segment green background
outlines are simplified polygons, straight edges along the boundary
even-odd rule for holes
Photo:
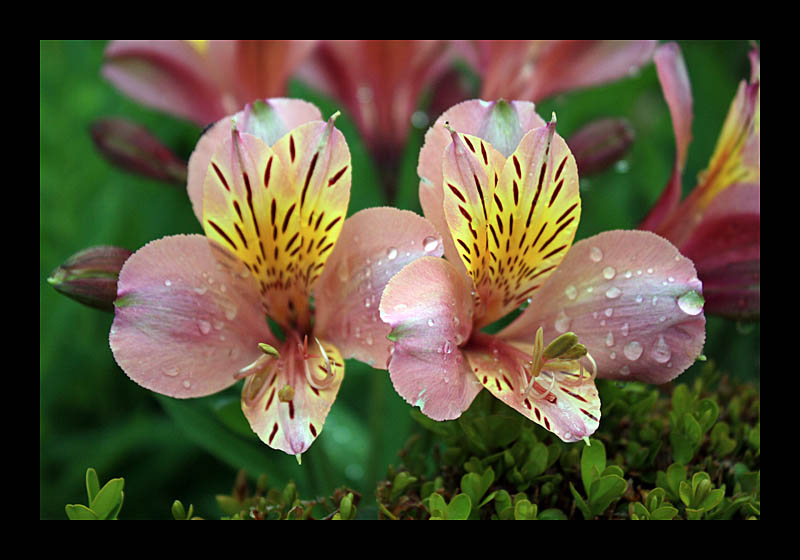
[[[113,315],[87,308],[57,293],[46,281],[49,274],[72,254],[91,245],[110,244],[135,250],[155,238],[181,233],[202,233],[184,189],[129,174],[112,166],[95,151],[87,128],[100,117],[123,116],[146,126],[179,156],[187,159],[201,131],[198,127],[143,107],[122,95],[99,75],[105,42],[40,42],[40,519],[65,519],[64,504],[85,502],[84,476],[87,467],[95,467],[102,481],[121,476],[127,481],[121,518],[169,518],[173,499],[194,504],[197,514],[212,518],[220,516],[213,496],[230,492],[238,468],[246,468],[251,477],[266,472],[272,486],[294,479],[303,498],[326,494],[342,484],[363,492],[362,514],[369,515],[373,503],[372,492],[414,427],[409,407],[393,390],[387,374],[349,359],[342,389],[319,438],[298,466],[294,458],[265,447],[250,431],[239,410],[239,386],[212,397],[183,401],[158,396],[134,384],[116,365],[107,342]],[[624,116],[632,123],[638,138],[622,164],[597,175],[581,178],[582,214],[576,240],[608,229],[635,228],[659,195],[671,172],[675,148],[670,118],[652,63],[633,75],[612,84],[559,96],[538,104],[542,117],[557,112],[559,133],[566,137],[594,118]],[[748,41],[680,41],[690,77],[694,102],[693,138],[684,175],[684,193],[694,187],[696,174],[706,166],[739,82],[749,76]],[[705,355],[730,374],[758,382],[760,375],[760,326],[709,317]],[[317,103],[326,118],[339,108],[344,113],[336,123],[348,139],[353,159],[353,183],[349,214],[367,207],[389,203],[381,195],[375,170],[345,109],[294,81],[287,93]],[[403,157],[396,205],[418,211],[416,161],[425,129],[413,127]],[[691,378],[696,365],[680,378]]]

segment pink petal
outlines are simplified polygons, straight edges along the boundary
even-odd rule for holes
[[[423,413],[436,420],[456,419],[467,408],[480,390],[480,386],[471,372],[459,346],[467,341],[472,327],[472,309],[471,280],[445,260],[433,257],[422,257],[409,264],[390,280],[382,296],[380,305],[381,319],[392,327],[391,338],[396,341],[388,367],[393,385],[399,394],[412,405],[419,406]]]
[[[198,221],[202,222],[203,185],[212,156],[222,143],[230,139],[232,123],[235,118],[238,130],[255,135],[271,147],[283,136],[291,130],[304,123],[321,119],[321,112],[312,104],[298,99],[275,98],[263,100],[269,111],[269,118],[263,119],[253,118],[251,105],[234,115],[220,119],[201,136],[189,160],[188,169],[187,191]]]
[[[693,261],[703,282],[705,311],[739,319],[750,319],[760,316],[760,184],[738,184],[725,189],[711,203],[699,224],[682,248],[683,253]]]
[[[593,381],[588,377],[578,380],[569,375],[558,372],[543,372],[528,393],[524,394],[529,380],[530,370],[525,374],[525,368],[532,359],[531,353],[522,351],[494,336],[475,334],[464,351],[474,374],[480,383],[496,397],[526,417],[554,433],[565,442],[577,441],[594,433],[600,422],[600,400]],[[552,375],[555,380],[550,390]]]
[[[286,83],[298,65],[309,56],[318,42],[313,40],[243,40],[236,42],[236,57],[235,70],[239,88],[238,99],[248,103],[255,100],[284,95],[286,91]]]
[[[470,100],[456,105],[441,115],[425,135],[425,142],[420,152],[417,171],[420,177],[419,197],[425,217],[443,234],[446,258],[457,267],[463,269],[460,258],[450,234],[443,208],[444,197],[442,168],[444,150],[452,140],[451,134],[444,128],[444,122],[449,122],[451,127],[458,132],[480,137],[486,140],[507,157],[516,149],[521,139],[528,131],[547,124],[536,114],[534,104],[527,102],[488,102],[480,100]]]
[[[669,242],[648,231],[610,231],[581,241],[573,246],[560,266],[542,288],[535,292],[527,309],[510,325],[499,334],[500,338],[532,344],[536,328],[543,326],[545,340],[551,340],[566,331],[574,331],[596,361],[600,377],[662,383],[673,379],[693,363],[700,353],[705,339],[705,319],[702,309],[702,285],[691,262],[680,254]]]
[[[295,455],[305,452],[319,435],[343,380],[345,367],[344,362],[336,347],[325,341],[320,341],[326,354],[321,353],[315,341],[309,342],[307,348],[298,344],[296,340],[288,340],[278,348],[279,356],[267,361],[261,370],[249,377],[242,390],[242,410],[255,433],[270,447]],[[330,382],[324,383],[329,363],[334,374]],[[311,375],[316,382],[316,386],[308,382]]]
[[[136,383],[161,394],[181,398],[204,396],[221,390],[235,383],[234,375],[262,354],[257,343],[277,344],[268,328],[259,302],[258,289],[251,275],[244,275],[233,267],[227,268],[220,263],[206,237],[198,235],[178,235],[154,241],[140,249],[128,259],[120,272],[114,322],[111,329],[110,344],[117,363]]]
[[[103,76],[124,93],[141,103],[176,116],[188,119],[202,126],[215,121],[225,115],[226,109],[217,84],[209,70],[208,64],[196,49],[185,41],[167,40],[145,41],[112,41],[105,51],[105,63],[102,69]]]
[[[682,176],[689,144],[692,138],[691,129],[693,117],[693,102],[687,69],[679,47],[676,43],[669,43],[659,47],[654,57],[656,67],[664,95],[670,111],[676,143],[676,151],[674,167],[670,178],[661,196],[641,225],[641,229],[656,231],[672,213],[680,201],[682,190]]]
[[[380,320],[379,307],[382,292],[388,281],[404,266],[422,256],[441,256],[443,252],[441,237],[427,220],[409,211],[383,207],[363,210],[346,219],[339,238],[315,287],[316,314],[315,331],[319,336],[331,341],[340,349],[345,358],[354,358],[383,369],[390,355],[391,344],[386,338],[392,327]]]
[[[488,99],[504,98],[536,101],[547,98],[559,93],[600,84],[628,76],[631,72],[649,61],[657,42],[650,40],[624,41],[575,40],[571,41],[481,41],[478,48],[484,51],[481,57],[484,62],[482,74],[485,78],[481,96]]]

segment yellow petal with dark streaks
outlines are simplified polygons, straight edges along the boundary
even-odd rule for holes
[[[490,295],[481,325],[488,324],[517,308],[548,278],[564,258],[575,236],[581,212],[577,167],[573,156],[564,140],[555,133],[555,120],[546,126],[532,130],[524,136],[516,150],[507,160],[494,193],[495,203],[490,209],[489,224],[494,226],[496,235],[489,235],[489,252],[493,265],[490,269]]]
[[[443,163],[444,213],[456,248],[479,294],[484,298],[490,268],[493,264],[488,255],[488,236],[494,235],[494,227],[489,220],[494,203],[494,193],[506,158],[490,144],[478,137],[451,131],[452,141],[445,149]]]
[[[233,130],[231,138],[224,142],[212,156],[204,185],[203,212],[203,226],[207,237],[238,258],[257,279],[266,313],[283,326],[294,326],[307,320],[308,296],[304,288],[294,283],[293,272],[297,269],[298,255],[293,248],[299,244],[300,222],[295,193],[284,171],[282,161],[269,146],[255,136]]]
[[[349,150],[343,134],[333,126],[337,113],[326,122],[314,121],[299,126],[279,140],[274,146],[274,150],[284,164],[288,180],[294,191],[300,233],[299,238],[291,248],[297,258],[296,267],[293,271],[294,281],[310,293],[336,243],[346,215],[350,192],[351,178],[351,164]]]

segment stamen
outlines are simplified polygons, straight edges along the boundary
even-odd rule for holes
[[[324,348],[318,339],[315,338],[325,364],[325,377],[321,380],[316,379],[312,372],[307,359],[304,360],[304,367],[307,380],[312,387],[319,390],[329,387],[333,382],[335,376],[333,366]]]

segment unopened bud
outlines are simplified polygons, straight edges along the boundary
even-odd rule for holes
[[[579,173],[581,176],[602,171],[616,163],[626,154],[634,139],[634,132],[627,120],[619,118],[607,118],[591,122],[572,135],[568,141],[568,145],[575,158]]]
[[[69,258],[64,264],[55,269],[47,280],[57,291],[88,306],[107,311],[114,311],[113,303],[117,296],[117,284],[120,271],[124,263],[133,252],[126,249],[110,246],[97,246],[83,250]]]
[[[152,178],[182,185],[186,184],[187,174],[187,163],[176,156],[145,128],[140,125],[121,118],[106,118],[95,121],[90,128],[90,134],[99,151],[112,163],[126,170]]]

